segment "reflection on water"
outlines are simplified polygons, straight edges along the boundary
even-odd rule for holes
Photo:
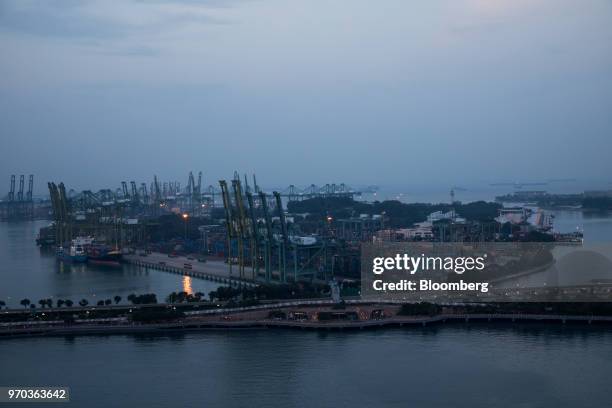
[[[183,291],[187,293],[189,295],[193,294],[192,285],[192,278],[189,276],[185,275],[183,278]]]

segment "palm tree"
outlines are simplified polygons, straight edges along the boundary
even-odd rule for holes
[[[29,299],[25,298],[20,301],[20,304],[26,308],[31,304],[31,301]]]
[[[104,306],[104,300],[100,300],[97,302],[97,306]]]
[[[58,299],[56,303],[58,308],[61,308],[65,303],[66,302],[62,299]]]
[[[79,305],[82,307],[83,307],[87,306],[89,302],[85,299],[83,299],[79,301]]]
[[[44,308],[47,304],[47,299],[41,299],[37,302],[40,304],[41,308]]]
[[[2,307],[6,306],[6,303],[4,301],[0,300],[0,309],[2,309]]]
[[[127,300],[133,303],[136,299],[136,295],[132,293],[133,294],[128,295]]]
[[[121,296],[117,295],[115,296],[114,297],[115,304],[119,304],[120,303],[122,299]]]
[[[64,302],[67,308],[68,307],[72,307],[73,305],[73,301],[69,299],[68,299]]]
[[[177,294],[176,292],[172,292],[167,296],[166,301],[168,303],[175,303],[177,299]]]
[[[104,302],[105,305],[108,306],[112,304],[112,300],[110,299],[106,299]]]

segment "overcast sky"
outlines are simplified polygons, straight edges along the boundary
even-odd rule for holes
[[[313,0],[53,1],[0,0],[0,197],[6,193],[10,174],[35,173],[38,184],[51,180],[63,181],[75,189],[118,186],[121,180],[151,181],[153,174],[186,183],[188,170],[203,170],[206,184],[231,176],[235,168],[242,173],[255,171],[261,184],[274,185],[337,182],[407,186],[432,182],[445,186],[510,180],[531,181],[558,177],[612,182],[612,0],[447,0],[317,1]]]

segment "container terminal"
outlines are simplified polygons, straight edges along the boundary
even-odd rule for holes
[[[180,268],[205,273],[209,269],[238,281],[263,282],[328,281],[333,278],[348,281],[358,279],[360,274],[360,246],[365,242],[429,241],[436,242],[556,241],[582,242],[581,231],[561,234],[554,230],[554,217],[543,209],[526,206],[504,206],[501,201],[464,203],[455,199],[455,188],[451,189],[448,202],[435,204],[417,203],[408,204],[393,200],[367,202],[364,196],[376,197],[377,186],[366,186],[362,189],[353,188],[345,183],[312,184],[302,187],[291,185],[283,189],[267,189],[260,186],[255,175],[241,177],[236,171],[230,179],[204,184],[202,171],[189,173],[185,185],[178,181],[161,181],[155,174],[151,182],[122,181],[117,188],[76,191],[59,182],[48,182],[48,197],[34,199],[34,175],[29,175],[26,189],[25,175],[11,176],[9,192],[0,202],[2,220],[51,219],[49,226],[41,228],[37,238],[38,246],[55,249],[60,260],[67,262],[90,262],[111,266],[126,262],[155,263],[159,268],[178,262]],[[168,258],[161,261],[159,254]]]

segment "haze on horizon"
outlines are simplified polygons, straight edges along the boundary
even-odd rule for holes
[[[231,176],[234,170],[256,174],[261,184],[276,185],[345,182],[349,184],[420,185],[435,183],[447,186],[500,181],[535,181],[553,178],[573,178],[610,185],[612,133],[612,1],[530,0],[352,1],[208,0],[47,1],[1,0],[0,5],[0,151],[0,197],[7,191],[10,174],[36,174],[38,193],[47,180],[63,181],[74,189],[114,187],[122,180],[151,181],[154,175],[186,183],[187,172],[203,170],[206,185]]]

